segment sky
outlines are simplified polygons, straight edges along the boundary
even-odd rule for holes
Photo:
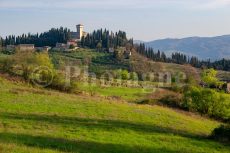
[[[230,0],[35,0],[0,0],[0,36],[4,37],[11,34],[18,35],[29,32],[34,33],[47,31],[53,27],[57,28],[61,26],[70,28],[71,30],[76,31],[75,25],[80,23],[85,25],[85,31],[90,32],[96,29],[105,28],[114,31],[121,30],[126,31],[129,37],[138,40],[148,41],[166,38],[179,38],[195,36],[203,36],[207,37],[212,36],[216,36],[230,34]]]

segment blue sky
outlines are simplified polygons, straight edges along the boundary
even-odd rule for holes
[[[75,25],[81,23],[85,25],[85,31],[90,32],[95,29],[103,27],[114,31],[120,29],[126,31],[129,37],[139,40],[146,40],[144,41],[166,38],[179,38],[193,36],[212,36],[230,34],[230,0],[35,0],[0,0],[0,36],[5,36],[11,34],[15,34],[17,35],[30,32],[33,33],[46,31],[52,27],[58,27],[63,26],[75,31]]]

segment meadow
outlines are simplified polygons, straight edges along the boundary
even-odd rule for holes
[[[23,153],[27,152],[42,153],[59,153],[63,152],[70,153],[116,153],[120,152],[125,153],[174,153],[178,152],[189,153],[228,153],[230,149],[229,146],[216,142],[208,138],[214,128],[218,127],[221,123],[191,113],[187,113],[159,106],[140,105],[128,103],[123,100],[115,99],[114,100],[99,96],[92,96],[81,94],[77,95],[62,93],[56,91],[34,88],[27,84],[20,82],[15,82],[9,81],[1,77],[0,82],[0,152],[7,153]]]

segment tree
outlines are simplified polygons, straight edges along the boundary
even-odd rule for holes
[[[82,40],[82,47],[86,47],[93,48],[93,49],[98,48],[98,44],[100,41],[101,45],[100,43],[102,49],[107,49],[107,50],[112,47],[115,48],[121,47],[125,47],[127,43],[130,43],[132,46],[133,42],[132,39],[130,40],[127,39],[126,34],[125,32],[121,31],[115,33],[115,35],[112,31],[111,34],[108,30],[104,29],[105,30],[99,29],[101,30],[96,30],[89,34],[83,39]]]
[[[29,34],[23,34],[17,37],[13,35],[7,36],[4,40],[4,46],[9,45],[27,44],[35,44],[36,47],[49,46],[53,47],[55,46],[57,42],[62,43],[67,43],[67,42],[70,38],[71,32],[70,34],[70,30],[66,28],[61,27],[57,29],[55,28],[50,29],[48,32],[46,32],[39,34],[33,34],[27,33]]]
[[[0,36],[0,52],[2,52],[3,42],[3,40]]]
[[[166,62],[167,57],[166,56],[164,52],[161,53],[161,58],[163,62]]]
[[[230,106],[229,99],[228,95],[226,95],[220,92],[215,91],[217,90],[191,86],[184,94],[184,107],[192,111],[196,111],[201,113],[202,114],[206,114],[210,116],[211,117],[215,117],[221,119],[229,120],[230,118],[229,110]]]
[[[97,51],[101,51],[102,47],[102,45],[101,41],[99,42],[98,42],[96,47],[97,49]]]
[[[53,70],[53,64],[52,64],[48,54],[44,53],[35,53],[27,51],[28,52],[17,52],[13,55],[8,58],[5,62],[4,69],[10,72],[15,74],[20,75],[26,80],[28,81],[31,79],[33,71],[40,67],[46,67],[51,70]]]
[[[204,83],[205,83],[210,87],[214,86],[215,87],[219,87],[223,85],[224,83],[219,81],[217,77],[216,78],[217,74],[217,71],[212,68],[213,69],[207,69],[203,70],[202,75],[201,73],[201,78]]]
[[[130,75],[130,79],[134,81],[137,81],[138,79],[138,74],[135,72],[131,72]]]
[[[118,47],[120,48],[115,49],[114,54],[115,58],[119,61],[123,60],[124,56],[123,58],[124,52],[124,48],[122,47]]]

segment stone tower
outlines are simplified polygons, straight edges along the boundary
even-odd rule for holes
[[[76,26],[77,28],[77,35],[78,39],[81,39],[84,34],[83,29],[84,31],[84,25],[80,24]]]

